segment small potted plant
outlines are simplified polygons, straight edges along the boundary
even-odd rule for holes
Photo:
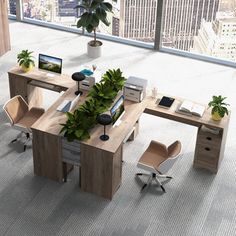
[[[105,2],[105,0],[81,0],[79,5],[78,5],[74,8],[79,8],[83,10],[83,14],[79,16],[79,19],[77,23],[77,28],[84,27],[89,33],[93,32],[94,34],[94,39],[87,44],[87,50],[88,56],[92,58],[96,58],[101,56],[101,50],[102,42],[97,40],[96,33],[100,22],[102,22],[107,26],[111,25],[110,24],[107,19],[107,12],[111,12],[112,14],[112,4],[108,2]],[[116,3],[116,0],[112,0],[115,1]]]
[[[222,97],[221,95],[217,96],[212,96],[212,102],[211,100],[208,104],[209,107],[212,107],[212,112],[211,110],[212,118],[213,120],[218,121],[222,119],[225,115],[225,114],[228,115],[228,110],[226,106],[228,106],[230,105],[226,103],[223,101],[227,98],[226,97]]]
[[[35,65],[35,63],[33,59],[34,57],[33,58],[32,53],[34,52],[26,50],[22,50],[17,56],[17,61],[21,67],[24,72],[27,72],[31,70]]]

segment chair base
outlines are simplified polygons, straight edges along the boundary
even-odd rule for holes
[[[161,175],[154,173],[149,174],[139,173],[135,174],[138,176],[149,176],[147,183],[145,183],[142,187],[140,191],[141,192],[146,188],[147,188],[151,185],[153,180],[159,185],[164,193],[166,193],[165,187],[164,189],[162,182],[157,178],[161,178],[172,179],[172,177],[170,176],[159,174]]]
[[[26,139],[24,143],[23,150],[25,152],[27,145],[30,140],[30,133],[22,131],[17,135],[17,137],[10,142],[13,143],[19,141],[22,137],[23,133],[26,137]]]

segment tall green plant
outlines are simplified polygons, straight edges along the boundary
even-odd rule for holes
[[[79,16],[79,21],[78,19],[77,26],[78,28],[82,27],[86,29],[89,33],[93,32],[94,34],[93,46],[96,46],[97,44],[96,32],[99,25],[100,21],[104,23],[107,26],[111,25],[108,21],[107,17],[107,13],[110,12],[112,13],[112,4],[103,0],[80,0],[78,5],[74,8],[78,8],[83,10],[84,12],[83,14]],[[112,0],[115,1],[116,3],[116,0]]]
[[[228,116],[228,110],[226,106],[228,106],[230,105],[224,102],[224,100],[228,97],[223,97],[220,95],[218,96],[212,96],[212,102],[211,100],[208,104],[209,107],[213,107],[212,108],[211,114],[214,114],[216,111],[219,115],[219,116],[223,118],[226,113]]]
[[[114,100],[118,92],[123,88],[125,80],[120,69],[115,70],[108,70],[103,76],[102,80],[98,83],[95,84],[89,93],[88,96],[89,99],[84,102],[84,104],[80,105],[78,109],[73,112],[75,113],[66,113],[67,117],[67,120],[65,124],[60,124],[64,127],[61,129],[61,133],[64,133],[64,136],[67,137],[68,141],[72,141],[75,139],[80,140],[84,140],[90,138],[89,131],[97,122],[96,120],[98,115],[106,111],[110,107]]]

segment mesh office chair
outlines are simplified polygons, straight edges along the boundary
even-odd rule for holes
[[[166,192],[162,182],[161,179],[173,179],[171,178],[173,177],[162,174],[167,172],[174,164],[181,151],[181,145],[180,141],[176,141],[173,143],[168,147],[167,147],[163,144],[159,142],[152,140],[148,147],[139,160],[137,165],[138,167],[148,171],[152,173],[150,174],[139,173],[135,174],[139,176],[144,175],[149,176],[147,183],[145,183],[142,187],[141,191],[147,187],[151,184],[154,179],[159,186],[160,186],[164,193],[165,192]]]
[[[21,131],[17,136],[16,138],[11,141],[11,143],[15,142],[19,140],[25,135],[26,139],[24,143],[24,151],[25,151],[27,143],[28,143],[30,139],[30,135],[31,131],[30,128],[40,116],[44,113],[44,109],[40,108],[33,107],[29,109],[28,105],[22,97],[23,96],[17,95],[9,100],[4,104],[3,108],[7,115],[10,120],[10,122],[11,126],[20,131]]]

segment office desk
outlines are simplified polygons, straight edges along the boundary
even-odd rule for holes
[[[21,95],[26,101],[29,105],[30,109],[33,106],[42,106],[42,98],[43,100],[42,92],[42,88],[47,89],[58,92],[66,90],[76,84],[71,78],[70,76],[66,75],[59,75],[55,74],[52,78],[47,76],[47,72],[34,68],[28,73],[23,72],[19,66],[14,66],[8,73],[9,79],[10,97],[14,97],[16,95]]]
[[[198,132],[194,157],[194,167],[199,167],[208,169],[213,172],[216,173],[223,158],[229,120],[230,116],[224,117],[219,123],[211,120],[210,110],[206,110],[202,118],[180,114],[175,111],[183,99],[177,98],[170,109],[161,108],[156,105],[156,99],[148,97],[140,103],[125,101],[125,108],[126,112],[122,118],[122,123],[117,127],[107,126],[107,132],[110,137],[109,141],[103,143],[99,138],[103,131],[103,126],[97,124],[90,132],[91,137],[89,140],[75,143],[79,148],[80,152],[81,176],[81,190],[94,193],[106,198],[111,199],[121,184],[122,174],[122,170],[123,140],[127,139],[143,112],[198,127]],[[59,98],[32,127],[33,137],[33,150],[34,172],[36,175],[43,176],[58,181],[63,181],[63,145],[64,139],[60,133],[62,127],[60,124],[66,122],[66,115],[56,110],[59,104],[65,99],[72,99],[75,97],[74,93],[78,88],[65,78],[65,84],[60,83],[59,86],[64,89],[68,88],[66,92]],[[9,72],[9,83],[15,82],[18,79],[17,83],[26,83],[25,89],[34,76],[33,80],[42,80],[39,76],[39,72],[35,73],[21,75],[18,70],[14,69]],[[35,93],[31,90],[22,91],[26,94],[29,102],[35,101],[33,98]],[[79,99],[78,106],[84,102],[86,98],[86,91]],[[203,129],[203,126],[217,130],[216,134]],[[59,80],[55,80],[53,85],[58,86]],[[27,82],[19,82],[20,79]],[[29,91],[32,96],[28,96]],[[34,89],[32,85],[29,85]]]

